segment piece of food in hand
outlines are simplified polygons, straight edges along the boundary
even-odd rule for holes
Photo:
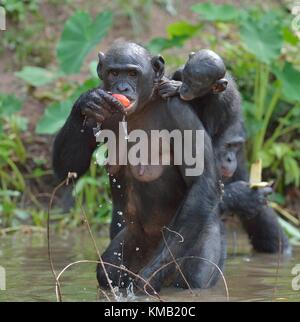
[[[131,103],[129,99],[125,96],[121,94],[112,94],[112,96],[118,100],[125,108],[129,107]]]
[[[270,183],[262,181],[262,160],[260,159],[251,165],[250,176],[250,188],[263,188],[271,185]]]

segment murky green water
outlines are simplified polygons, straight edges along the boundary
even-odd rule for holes
[[[293,258],[287,260],[281,259],[277,275],[278,256],[251,254],[244,234],[240,233],[229,233],[229,252],[226,264],[225,275],[227,282],[231,301],[300,301],[300,291],[293,291],[291,282],[294,277],[290,271],[296,264],[300,264],[300,248],[294,248]],[[37,233],[30,235],[16,234],[0,238],[0,265],[6,269],[6,290],[0,291],[0,301],[56,301],[53,278],[49,266],[47,254],[47,241],[44,233]],[[52,235],[52,244],[55,269],[59,270],[71,262],[84,259],[96,260],[96,256],[92,243],[87,233],[83,231],[73,233],[66,233],[62,235]],[[97,285],[95,271],[95,264],[85,263],[74,266],[62,276],[62,293],[64,301],[97,301]],[[160,294],[164,301],[221,301],[226,300],[224,285],[221,280],[214,289],[197,291],[193,296],[188,290],[166,289]],[[106,246],[108,240],[101,238],[97,238],[98,247],[103,250]],[[149,298],[143,297],[136,300],[149,300]]]

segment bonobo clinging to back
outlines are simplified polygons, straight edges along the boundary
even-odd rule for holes
[[[109,169],[114,215],[125,221],[125,227],[114,237],[102,256],[103,261],[119,266],[123,266],[147,280],[158,291],[167,282],[172,285],[187,287],[187,281],[190,287],[205,288],[213,286],[219,278],[219,272],[211,262],[222,268],[225,255],[225,245],[219,213],[220,190],[210,137],[204,131],[204,172],[199,176],[186,176],[187,164],[172,165],[110,165]],[[105,54],[99,54],[98,74],[103,81],[103,88],[96,88],[81,95],[75,103],[65,124],[58,134],[54,143],[53,164],[56,174],[62,179],[71,171],[81,175],[88,169],[93,151],[96,145],[93,129],[97,123],[101,123],[101,129],[109,129],[118,135],[119,124],[125,109],[106,92],[124,94],[132,103],[126,110],[129,137],[134,129],[143,129],[149,138],[151,130],[193,130],[193,136],[196,130],[204,130],[202,123],[196,116],[190,105],[175,97],[167,101],[155,95],[155,85],[163,78],[164,62],[161,56],[152,57],[146,49],[133,43],[115,43]],[[112,285],[127,288],[134,277],[120,269],[105,265]],[[108,287],[109,283],[101,266],[97,266],[97,279],[101,287]],[[170,139],[168,153],[173,160],[174,142]],[[197,143],[194,137],[190,147],[195,156]],[[140,290],[145,284],[139,279],[135,279],[134,283]],[[184,277],[177,271],[173,259],[174,255]],[[128,150],[134,144],[128,141]],[[116,135],[117,145],[120,138]],[[170,262],[164,269],[158,270]],[[124,157],[118,154],[119,159]]]
[[[271,188],[263,189],[250,189],[248,182],[248,174],[246,170],[243,147],[244,147],[245,134],[241,109],[241,101],[239,92],[233,79],[226,69],[225,65],[221,57],[212,51],[204,49],[190,54],[187,62],[184,67],[177,70],[170,81],[165,76],[160,83],[159,94],[164,98],[179,95],[182,100],[190,102],[211,138],[219,169],[225,185],[223,200],[221,204],[222,213],[231,212],[238,214],[255,250],[263,252],[275,253],[280,251],[286,253],[290,253],[290,247],[287,239],[277,220],[274,210],[266,206],[266,196],[271,192]],[[222,173],[222,163],[230,173]],[[224,152],[227,157],[227,162],[224,158]],[[234,146],[234,151],[229,152]]]

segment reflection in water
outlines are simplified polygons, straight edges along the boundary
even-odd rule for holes
[[[294,248],[293,257],[289,259],[280,258],[280,264],[277,277],[278,255],[251,254],[249,246],[243,233],[234,231],[228,233],[229,250],[224,274],[228,284],[230,300],[235,301],[300,301],[300,291],[293,291],[291,284],[294,277],[290,272],[296,264],[300,264],[300,248]],[[16,234],[0,238],[0,266],[5,267],[7,276],[6,285],[7,291],[0,291],[0,301],[56,301],[53,278],[49,266],[47,251],[47,242],[45,234],[38,234],[28,235]],[[71,262],[84,259],[96,260],[97,258],[91,241],[86,231],[78,231],[74,233],[66,233],[52,238],[52,249],[55,268],[58,271]],[[95,264],[85,263],[74,266],[62,276],[62,293],[64,301],[97,301],[97,286]],[[193,295],[187,290],[173,289],[164,289],[161,294],[162,299],[166,301],[226,301],[226,296],[222,279],[217,286],[208,290],[195,291]],[[106,248],[107,240],[102,238],[97,238],[97,242],[101,251]],[[150,300],[145,297],[140,297],[135,300]]]

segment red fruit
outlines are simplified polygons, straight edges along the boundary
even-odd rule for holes
[[[125,108],[129,107],[131,103],[129,99],[125,96],[121,94],[112,94],[112,96],[118,100]]]

